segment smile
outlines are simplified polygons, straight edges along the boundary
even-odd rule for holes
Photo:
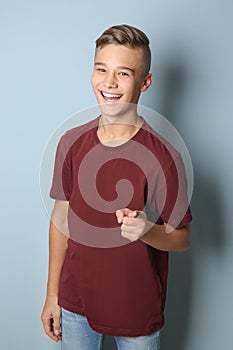
[[[111,102],[115,102],[119,100],[122,96],[121,94],[112,94],[101,91],[100,90],[101,94],[106,101]]]

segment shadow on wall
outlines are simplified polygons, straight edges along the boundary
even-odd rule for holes
[[[104,336],[103,350],[117,350],[117,348],[114,338],[109,336]]]
[[[192,288],[191,267],[191,255],[190,250],[180,253],[170,253],[168,286],[165,319],[165,325],[161,334],[161,350],[171,350],[169,349],[185,350],[185,338],[188,332],[190,312],[190,296]],[[179,121],[181,105],[183,101],[187,84],[187,79],[185,67],[180,57],[170,57],[169,62],[163,62],[163,67],[159,67],[158,69],[161,75],[161,84],[163,88],[161,93],[160,110],[163,116],[165,116],[177,130],[179,133]]]
[[[199,253],[203,248],[214,249],[220,253],[224,245],[223,228],[221,204],[221,198],[216,186],[213,173],[205,174],[198,164],[198,162],[194,162],[191,149],[189,149],[193,163],[194,173],[194,191],[191,204],[193,217],[192,230],[192,246],[190,250],[182,253],[170,253],[170,266],[166,310],[166,321],[162,332],[161,341],[161,350],[168,350],[172,349],[183,350],[187,350],[186,343],[186,339],[188,336],[191,317],[190,310],[191,295],[195,288],[192,282],[192,270]],[[163,66],[162,72],[166,72],[161,77],[163,84],[161,112],[177,129],[182,128],[179,111],[185,98],[185,90],[191,82],[188,80],[186,72],[186,64],[177,58]],[[197,150],[193,150],[194,155]],[[190,136],[195,138],[195,135]]]
[[[200,254],[203,254],[203,250],[216,250],[216,256],[221,253],[224,248],[225,242],[223,231],[224,224],[222,218],[221,196],[217,189],[216,185],[211,177],[202,177],[201,171],[198,169],[198,165],[193,164],[196,171],[195,182],[195,189],[192,201],[193,224],[192,225],[192,249],[183,253],[172,253],[170,261],[170,272],[168,288],[166,315],[166,323],[162,332],[161,343],[161,350],[169,350],[173,348],[180,350],[187,350],[186,339],[191,331],[190,326],[190,321],[192,317],[190,313],[190,305],[192,293],[196,287],[192,282],[192,270]]]

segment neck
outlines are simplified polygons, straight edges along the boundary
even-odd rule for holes
[[[138,116],[137,113],[132,113],[128,114],[123,117],[115,116],[110,116],[102,113],[100,119],[97,134],[101,142],[109,145],[110,146],[114,146],[122,144],[126,142],[134,136],[138,131],[142,125],[143,119]]]
[[[113,104],[107,104],[101,105],[101,120],[103,124],[127,124],[134,125],[136,124],[138,119],[137,108],[137,104],[127,103],[117,103]]]

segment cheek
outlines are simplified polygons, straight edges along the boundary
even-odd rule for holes
[[[98,85],[100,81],[100,78],[94,73],[92,74],[91,83],[93,87],[94,87]]]
[[[140,87],[135,85],[136,86],[131,86],[130,93],[132,96],[138,96],[140,93]]]
[[[141,86],[139,82],[140,81],[133,80],[135,81],[129,81],[125,82],[124,87],[126,90],[133,94],[134,94],[140,91]]]
[[[130,81],[124,81],[123,83],[122,81],[120,85],[121,87],[125,92],[127,94],[132,94],[134,90],[134,86],[132,82]]]

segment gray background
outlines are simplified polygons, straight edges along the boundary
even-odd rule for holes
[[[162,350],[215,350],[233,348],[232,312],[233,279],[232,275],[233,255],[232,174],[233,170],[232,143],[232,84],[233,80],[232,15],[233,1],[181,0],[159,0],[102,2],[84,1],[0,1],[0,41],[1,151],[1,174],[0,191],[2,200],[0,261],[1,271],[1,319],[1,348],[11,350],[24,349],[29,350],[59,349],[59,344],[54,344],[43,333],[40,321],[40,314],[45,295],[48,251],[47,244],[48,219],[40,199],[39,176],[40,161],[44,147],[56,127],[67,117],[96,103],[90,85],[95,39],[107,26],[125,22],[142,28],[151,39],[154,81],[152,87],[141,99],[141,104],[157,110],[171,121],[183,138],[190,152],[195,172],[195,188],[192,204],[194,218],[192,249],[187,252],[171,255],[169,284],[166,314],[166,323],[162,335]],[[105,350],[114,350],[113,339],[106,337]]]

